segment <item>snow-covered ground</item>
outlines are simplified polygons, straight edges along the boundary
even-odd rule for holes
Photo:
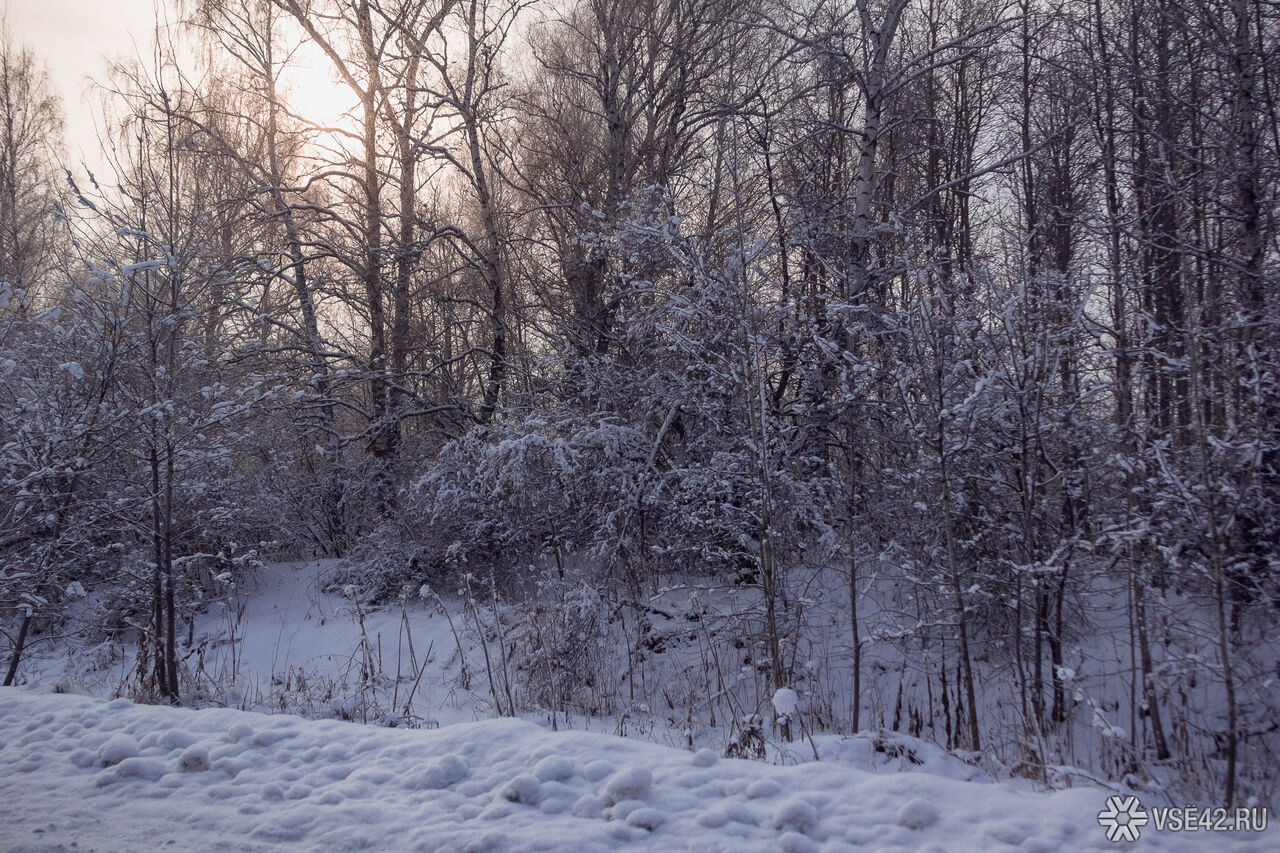
[[[210,705],[323,718],[330,716],[384,724],[399,716],[400,723],[426,727],[489,716],[458,683],[462,669],[476,665],[460,605],[451,601],[448,615],[440,604],[415,595],[402,607],[367,608],[337,593],[319,589],[328,562],[271,563],[237,583],[222,583],[195,619],[188,646],[183,625],[180,656],[184,673],[184,703],[199,707]],[[129,695],[138,660],[132,639],[88,645],[79,638],[84,624],[94,619],[92,591],[70,625],[55,642],[33,641],[24,657],[19,682],[38,689],[106,696]]]
[[[1043,795],[1016,783],[968,782],[925,773],[873,773],[832,762],[784,766],[719,758],[710,751],[691,752],[599,734],[549,731],[528,722],[508,719],[456,724],[437,730],[406,730],[222,709],[189,710],[3,688],[0,704],[0,850],[148,850],[611,851],[616,849],[725,851],[822,850],[1114,850],[1096,820],[1106,792],[1087,786]],[[1224,834],[1155,832],[1148,830],[1133,848],[1175,850],[1274,850],[1280,848],[1280,833]]]
[[[1090,783],[1087,769],[1056,767],[1050,792],[984,757],[953,754],[920,738],[877,730],[849,737],[804,730],[806,696],[788,688],[766,697],[752,668],[738,670],[746,711],[797,715],[804,735],[789,743],[761,719],[756,762],[725,759],[737,739],[728,725],[691,727],[642,700],[674,689],[706,665],[682,640],[691,624],[655,611],[650,692],[592,715],[522,709],[524,720],[494,719],[508,676],[496,651],[503,631],[510,649],[519,636],[506,614],[469,611],[458,598],[413,595],[377,608],[323,587],[326,564],[281,563],[222,587],[192,624],[183,654],[185,709],[144,706],[111,696],[132,694],[137,652],[127,640],[86,645],[79,632],[35,643],[21,666],[21,690],[0,691],[0,850],[188,850],[608,850],[619,846],[655,850],[1110,850],[1096,816],[1114,791]],[[1139,848],[1280,850],[1280,831],[1262,835],[1154,832],[1148,826]],[[1171,805],[1169,793],[1137,792],[1147,806]],[[95,604],[91,590],[81,617],[89,625]],[[484,657],[484,642],[493,653],[494,688]],[[672,615],[692,608],[662,601]]]

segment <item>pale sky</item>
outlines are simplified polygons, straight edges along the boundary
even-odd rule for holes
[[[76,172],[83,161],[100,174],[103,159],[99,156],[95,118],[100,119],[100,97],[93,90],[89,77],[103,79],[107,58],[149,57],[157,18],[174,22],[173,0],[0,0],[0,10],[7,8],[9,26],[15,41],[32,49],[47,66],[52,81],[62,96],[66,121],[65,141],[69,164]],[[302,50],[293,56],[293,71],[284,77],[296,109],[323,124],[339,124],[342,113],[353,104],[352,94],[344,87],[334,83],[327,59],[317,50]]]
[[[105,57],[134,57],[139,50],[146,52],[151,40],[157,4],[163,9],[167,0],[0,0],[0,8],[7,7],[8,22],[15,41],[29,47],[46,63],[52,81],[62,96],[66,121],[66,150],[72,163],[78,164],[82,158],[92,164],[97,161],[93,118],[97,100],[84,97],[90,77],[102,77]]]

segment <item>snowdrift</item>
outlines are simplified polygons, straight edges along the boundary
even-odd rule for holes
[[[1011,784],[967,782],[924,774],[876,774],[826,762],[784,767],[722,758],[597,734],[547,731],[529,722],[508,719],[453,725],[434,731],[391,729],[218,709],[191,710],[2,688],[0,702],[0,849],[16,851],[89,850],[226,850],[534,851],[695,850],[701,851],[974,850],[1020,849],[1027,851],[1113,849],[1095,820],[1107,792],[1092,787],[1041,795]],[[1248,836],[1148,833],[1136,845],[1143,849],[1198,849],[1211,839],[1221,851],[1277,849],[1277,832]]]

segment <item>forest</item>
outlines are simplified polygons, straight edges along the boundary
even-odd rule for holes
[[[66,156],[63,99],[18,30],[0,48],[0,672],[19,686],[42,648],[113,648],[129,674],[118,693],[151,703],[220,704],[193,626],[227,589],[282,561],[317,561],[320,585],[368,611],[436,600],[485,653],[473,680],[482,715],[618,720],[619,733],[718,732],[726,755],[763,756],[765,742],[802,742],[816,733],[901,732],[1048,788],[1086,777],[1226,806],[1277,803],[1280,754],[1280,4],[1257,0],[173,0],[146,44],[96,78],[100,166]]]

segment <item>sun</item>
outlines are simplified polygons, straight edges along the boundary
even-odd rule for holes
[[[304,42],[293,54],[289,63],[282,71],[281,80],[290,110],[298,116],[319,128],[339,129],[350,132],[356,132],[355,109],[358,105],[358,98],[346,84],[338,79],[330,60],[319,47],[310,42]]]

